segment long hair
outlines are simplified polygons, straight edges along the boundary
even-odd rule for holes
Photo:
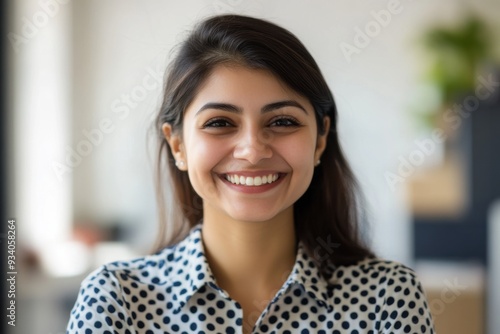
[[[236,15],[223,15],[210,18],[200,23],[183,43],[167,71],[163,101],[155,122],[158,143],[156,181],[159,210],[160,229],[156,249],[174,244],[184,237],[188,229],[199,223],[203,216],[202,201],[191,186],[187,173],[178,170],[162,131],[162,124],[169,123],[175,131],[181,132],[184,113],[188,105],[194,98],[200,86],[216,66],[222,64],[236,64],[255,69],[266,69],[296,92],[308,98],[314,108],[319,134],[325,134],[324,117],[329,116],[331,124],[326,147],[321,159],[321,164],[316,167],[310,186],[294,205],[294,221],[297,239],[302,241],[308,254],[318,265],[322,274],[327,275],[327,269],[337,265],[350,264],[374,255],[363,245],[359,232],[359,200],[356,181],[340,146],[337,133],[337,112],[333,96],[316,62],[300,41],[287,30],[265,20]],[[170,208],[165,207],[164,190],[173,186],[173,197],[169,198]],[[169,178],[165,179],[166,173],[167,168]]]

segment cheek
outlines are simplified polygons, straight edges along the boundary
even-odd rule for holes
[[[198,182],[198,180],[203,180],[206,182],[211,176],[210,171],[227,156],[228,152],[227,141],[217,140],[209,136],[206,136],[199,134],[194,134],[187,139],[186,148],[189,175],[193,183]]]
[[[278,150],[283,157],[287,162],[293,169],[295,173],[305,176],[312,173],[313,169],[314,169],[313,164],[315,145],[315,141],[309,136],[305,136],[299,137],[292,141],[289,140],[279,144]]]

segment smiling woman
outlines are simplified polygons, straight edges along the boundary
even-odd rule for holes
[[[412,270],[400,264],[378,259],[361,243],[358,231],[356,182],[340,149],[336,128],[337,118],[334,99],[315,61],[298,39],[286,30],[266,21],[242,16],[226,15],[211,18],[201,23],[183,44],[176,58],[169,68],[163,101],[155,124],[159,137],[157,187],[160,204],[163,199],[163,180],[166,174],[173,186],[176,215],[167,218],[166,209],[160,205],[161,228],[158,250],[155,254],[129,262],[117,262],[99,268],[84,281],[68,325],[68,333],[170,333],[174,332],[207,333],[333,333],[433,333],[432,320],[419,282]]]

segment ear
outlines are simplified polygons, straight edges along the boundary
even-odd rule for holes
[[[321,159],[320,158],[326,147],[327,140],[330,126],[330,117],[326,116],[323,119],[323,124],[324,132],[322,135],[318,135],[317,141],[316,143],[315,158],[314,163]]]
[[[179,169],[184,171],[187,170],[187,165],[185,149],[182,138],[178,133],[173,131],[171,124],[165,122],[162,126],[162,131],[168,143],[173,156],[176,161],[176,165]]]

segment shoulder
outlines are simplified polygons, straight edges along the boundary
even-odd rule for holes
[[[410,268],[398,262],[379,259],[365,259],[355,264],[346,266],[339,266],[334,270],[329,282],[335,290],[346,290],[359,293],[361,297],[366,297],[370,296],[369,300],[374,301],[378,304],[390,302],[387,298],[394,297],[410,296],[413,298],[422,299],[424,294],[421,285],[415,272]]]
[[[88,284],[93,284],[106,285],[114,287],[121,284],[137,286],[138,285],[164,285],[169,283],[174,278],[178,279],[179,275],[192,257],[199,257],[202,251],[200,227],[195,225],[184,239],[172,246],[166,247],[156,253],[126,261],[116,261],[102,266],[87,276],[82,283],[82,287]]]
[[[183,260],[184,247],[180,244],[174,246],[165,248],[154,254],[140,257],[130,260],[113,262],[103,265],[92,272],[82,281],[80,294],[87,289],[97,287],[109,291],[122,291],[126,292],[127,288],[137,288],[141,286],[162,285],[168,285],[176,273],[175,268],[183,264],[178,262]]]
[[[136,315],[147,310],[155,300],[166,300],[171,299],[166,290],[160,288],[171,286],[172,266],[176,261],[176,257],[179,250],[175,247],[165,248],[159,253],[138,258],[128,261],[113,262],[102,266],[91,273],[82,281],[77,299],[71,312],[68,328],[68,333],[75,333],[86,330],[101,332],[106,329],[118,328],[122,329],[123,333],[132,333]]]
[[[130,260],[113,262],[103,265],[88,275],[84,280],[82,284],[87,283],[94,282],[115,276],[118,280],[125,280],[132,279],[138,281],[149,281],[148,277],[155,276],[164,276],[169,272],[162,270],[167,266],[169,262],[174,262],[175,252],[175,247],[170,248],[165,248],[160,252],[152,255],[148,255]]]
[[[357,279],[364,282],[365,284],[370,282],[380,284],[389,281],[391,285],[396,284],[397,281],[404,283],[408,280],[416,280],[417,277],[414,271],[410,268],[401,263],[397,262],[374,258],[371,258],[360,261],[355,264],[346,266],[340,266],[336,267],[331,278],[331,283],[348,282]]]
[[[365,259],[355,264],[346,266],[337,266],[329,280],[332,290],[332,295],[334,307],[344,310],[354,310],[365,325],[371,324],[375,329],[384,332],[394,330],[403,330],[407,332],[420,332],[433,333],[433,327],[432,318],[425,295],[420,282],[415,272],[410,268],[401,263],[379,259]]]
[[[92,272],[83,280],[80,286],[79,297],[79,302],[87,304],[89,306],[98,301],[104,302],[111,300],[121,306],[123,306],[124,296],[132,289],[146,289],[152,285],[164,284],[169,278],[171,263],[174,263],[175,253],[175,248],[167,248],[156,254],[145,256],[126,261],[119,261],[113,262],[103,265]]]

